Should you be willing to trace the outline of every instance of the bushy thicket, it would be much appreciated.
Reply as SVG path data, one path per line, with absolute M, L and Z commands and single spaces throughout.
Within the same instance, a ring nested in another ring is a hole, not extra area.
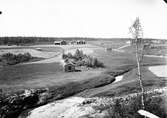
M 89 67 L 97 68 L 98 67 L 104 67 L 104 64 L 101 62 L 96 58 L 95 58 L 88 56 L 86 62 L 85 60 L 85 65 Z
M 107 110 L 108 114 L 109 115 L 104 118 L 144 118 L 144 116 L 141 116 L 138 112 L 139 109 L 140 111 L 142 107 L 141 102 L 141 97 L 140 95 L 133 97 L 129 97 L 125 99 L 123 98 L 119 98 L 114 100 L 114 103 L 106 106 L 99 106 L 94 108 L 101 111 L 106 110 Z M 145 110 L 150 112 L 160 117 L 161 118 L 167 118 L 166 105 L 164 97 L 160 96 L 156 95 L 158 96 L 146 96 L 145 101 Z
M 75 53 L 74 54 L 68 53 L 69 54 L 64 54 L 63 53 L 62 58 L 67 61 L 71 60 L 78 66 L 83 66 L 95 68 L 101 67 L 105 67 L 103 66 L 105 65 L 96 58 L 92 57 L 85 54 L 84 54 L 82 50 L 77 49 Z
M 1 56 L 1 61 L 8 65 L 14 65 L 22 62 L 26 62 L 31 60 L 32 59 L 34 58 L 29 54 L 31 53 L 18 54 L 6 53 Z
M 65 59 L 72 59 L 76 61 L 82 60 L 88 56 L 84 54 L 83 55 L 83 51 L 78 49 L 77 49 L 75 53 L 73 54 L 69 53 L 65 54 L 63 54 L 62 58 Z

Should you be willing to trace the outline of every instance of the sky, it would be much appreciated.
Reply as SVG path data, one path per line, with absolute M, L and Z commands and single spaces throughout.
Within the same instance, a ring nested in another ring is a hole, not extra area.
M 0 11 L 4 12 L 0 16 L 0 36 L 33 36 L 56 37 L 96 37 L 111 38 L 132 37 L 129 33 L 129 28 L 132 24 L 136 17 L 140 18 L 144 34 L 144 38 L 158 38 L 167 39 L 167 14 L 166 16 L 167 8 L 167 4 L 162 0 L 0 0 Z

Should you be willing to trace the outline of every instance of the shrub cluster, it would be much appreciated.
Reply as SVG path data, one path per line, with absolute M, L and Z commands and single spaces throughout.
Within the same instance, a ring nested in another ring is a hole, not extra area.
M 85 60 L 85 65 L 88 67 L 96 68 L 100 67 L 104 67 L 104 64 L 101 62 L 96 58 L 95 58 L 88 56 L 86 62 Z
M 73 54 L 69 53 L 67 54 L 63 54 L 62 57 L 65 61 L 73 60 L 71 61 L 76 64 L 78 66 L 83 66 L 95 68 L 101 67 L 105 67 L 103 66 L 105 65 L 96 58 L 89 56 L 85 54 L 84 54 L 82 50 L 77 49 L 75 53 Z
M 14 65 L 22 62 L 26 62 L 31 60 L 33 57 L 29 54 L 31 53 L 18 54 L 6 53 L 2 55 L 0 60 L 4 62 L 5 64 L 10 65 Z
M 106 105 L 102 106 L 102 105 L 97 107 L 96 105 L 95 109 L 102 111 L 107 110 L 108 114 L 109 115 L 104 118 L 144 118 L 144 116 L 142 116 L 137 112 L 142 108 L 141 101 L 141 96 L 139 95 L 135 97 L 131 97 L 124 99 L 126 98 L 121 98 L 115 99 L 113 104 Z M 166 118 L 167 116 L 166 107 L 164 98 L 162 96 L 158 96 L 158 95 L 153 97 L 151 96 L 146 96 L 145 101 L 145 110 L 150 112 L 160 117 L 161 118 Z

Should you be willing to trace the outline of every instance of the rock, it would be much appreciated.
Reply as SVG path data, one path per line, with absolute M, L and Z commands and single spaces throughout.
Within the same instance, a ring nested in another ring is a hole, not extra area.
M 96 107 L 93 106 L 100 105 L 95 103 L 100 101 L 100 99 L 96 98 L 86 98 L 76 97 L 72 97 L 67 99 L 57 101 L 40 107 L 33 110 L 26 114 L 28 115 L 23 117 L 21 116 L 18 118 L 85 118 L 89 116 L 89 117 L 96 118 L 102 118 L 106 116 L 107 114 L 107 112 L 105 111 L 100 111 L 94 108 Z
M 14 118 L 18 116 L 18 114 L 19 114 L 23 111 L 27 109 L 29 109 L 45 103 L 46 102 L 45 100 L 47 96 L 45 93 L 47 90 L 48 89 L 27 89 L 25 90 L 21 93 L 19 93 L 1 98 L 0 101 L 0 118 L 2 117 L 3 118 Z
M 76 97 L 72 97 L 56 101 L 28 111 L 23 114 L 21 114 L 19 118 L 101 118 L 112 117 L 116 118 L 119 116 L 124 117 L 129 115 L 133 116 L 137 115 L 138 116 L 140 115 L 135 111 L 139 109 L 134 109 L 135 107 L 139 107 L 140 102 L 139 101 L 141 93 L 133 93 L 131 94 L 125 95 L 117 97 L 94 97 L 90 98 Z M 162 89 L 155 90 L 157 89 L 152 90 L 149 91 L 151 92 L 147 92 L 147 99 L 146 103 L 150 103 L 150 100 L 154 101 L 153 103 L 157 102 L 157 100 L 161 101 L 162 103 L 164 102 L 160 100 L 162 100 L 165 98 L 160 98 L 160 93 L 155 92 L 155 91 L 160 91 L 162 95 L 167 95 L 163 93 L 166 91 L 166 87 Z M 160 103 L 157 103 L 162 107 Z M 150 107 L 150 110 L 152 110 L 152 107 Z M 153 96 L 157 96 L 158 97 L 153 97 Z

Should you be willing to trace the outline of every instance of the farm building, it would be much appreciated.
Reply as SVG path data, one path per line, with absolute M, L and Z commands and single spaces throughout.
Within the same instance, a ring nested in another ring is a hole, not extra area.
M 36 48 L 36 50 L 41 51 L 43 50 L 40 48 Z
M 75 70 L 75 65 L 73 63 L 67 62 L 64 64 L 64 71 L 67 72 L 74 72 Z
M 59 41 L 54 41 L 54 44 L 57 45 L 61 45 L 61 42 Z
M 67 45 L 67 42 L 63 40 L 61 41 L 54 41 L 54 44 L 57 45 Z
M 86 44 L 85 40 L 79 40 L 75 43 L 80 44 Z
M 74 45 L 78 42 L 74 41 L 71 41 L 70 44 L 72 45 Z

